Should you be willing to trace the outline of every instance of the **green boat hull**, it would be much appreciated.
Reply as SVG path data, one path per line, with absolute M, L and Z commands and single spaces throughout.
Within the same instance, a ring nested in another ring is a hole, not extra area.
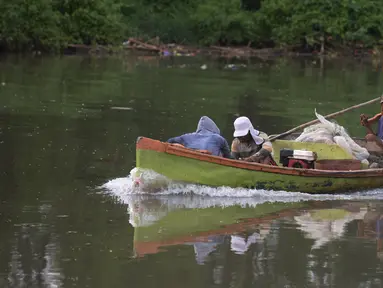
M 137 168 L 150 169 L 171 179 L 177 181 L 212 186 L 223 186 L 282 191 L 290 191 L 319 194 L 324 193 L 337 193 L 351 191 L 357 191 L 374 188 L 383 187 L 383 174 L 370 176 L 359 173 L 357 177 L 350 177 L 350 174 L 343 177 L 336 173 L 320 173 L 309 176 L 304 175 L 304 171 L 297 173 L 284 172 L 276 173 L 267 172 L 263 169 L 255 170 L 243 169 L 236 167 L 209 162 L 148 149 L 137 149 L 136 153 Z M 335 153 L 329 147 L 329 151 L 322 152 L 322 158 L 327 157 L 329 153 Z M 346 159 L 347 155 L 344 154 L 340 156 Z M 360 172 L 364 173 L 362 169 Z

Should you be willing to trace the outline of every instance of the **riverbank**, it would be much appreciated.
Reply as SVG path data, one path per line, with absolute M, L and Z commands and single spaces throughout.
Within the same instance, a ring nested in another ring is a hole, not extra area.
M 134 38 L 130 38 L 119 46 L 87 45 L 70 44 L 63 50 L 63 54 L 71 54 L 112 55 L 131 54 L 143 56 L 153 56 L 155 55 L 167 57 L 177 57 L 181 56 L 185 57 L 204 56 L 214 57 L 235 58 L 241 59 L 248 58 L 257 58 L 266 59 L 275 57 L 286 56 L 292 57 L 301 56 L 322 56 L 330 58 L 350 57 L 353 58 L 380 58 L 383 51 L 382 47 L 373 49 L 360 47 L 347 47 L 329 48 L 323 51 L 311 50 L 306 50 L 300 47 L 266 48 L 258 49 L 251 47 L 251 42 L 246 46 L 219 46 L 215 45 L 207 46 L 192 46 L 173 43 L 167 44 L 159 42 L 158 37 L 145 42 Z
M 288 55 L 288 50 L 280 48 L 279 49 L 273 48 L 255 49 L 248 46 L 227 47 L 219 46 L 198 46 L 182 45 L 174 43 L 166 44 L 152 44 L 149 42 L 145 42 L 131 38 L 119 46 L 86 45 L 71 44 L 62 52 L 65 54 L 128 54 L 149 55 L 148 56 L 156 55 L 168 57 L 174 56 L 175 57 L 182 56 L 186 57 L 201 56 L 215 56 L 231 58 L 238 58 L 261 57 Z

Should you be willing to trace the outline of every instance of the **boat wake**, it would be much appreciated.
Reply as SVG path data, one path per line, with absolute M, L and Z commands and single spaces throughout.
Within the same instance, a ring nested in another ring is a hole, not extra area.
M 279 191 L 269 191 L 261 189 L 253 189 L 222 187 L 212 187 L 200 185 L 180 183 L 174 182 L 159 174 L 153 171 L 134 168 L 128 177 L 118 178 L 109 181 L 100 187 L 102 189 L 108 193 L 117 197 L 125 203 L 124 199 L 140 196 L 152 196 L 156 195 L 156 198 L 160 196 L 177 195 L 203 196 L 203 202 L 210 206 L 215 202 L 219 203 L 224 206 L 226 201 L 228 205 L 249 205 L 270 202 L 287 202 L 308 201 L 313 200 L 317 201 L 338 200 L 383 200 L 383 189 L 378 189 L 348 194 L 311 194 L 295 192 Z

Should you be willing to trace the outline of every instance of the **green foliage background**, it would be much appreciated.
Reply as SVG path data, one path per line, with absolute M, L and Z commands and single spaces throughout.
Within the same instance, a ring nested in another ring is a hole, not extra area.
M 0 48 L 14 51 L 31 50 L 58 50 L 68 44 L 88 44 L 119 45 L 129 37 L 152 38 L 157 36 L 164 42 L 172 42 L 188 44 L 210 45 L 214 44 L 235 45 L 251 43 L 256 47 L 305 47 L 312 50 L 324 45 L 328 47 L 351 46 L 373 47 L 381 44 L 383 32 L 383 0 L 302 0 L 298 1 L 284 0 L 180 0 L 176 1 L 164 0 L 0 0 Z

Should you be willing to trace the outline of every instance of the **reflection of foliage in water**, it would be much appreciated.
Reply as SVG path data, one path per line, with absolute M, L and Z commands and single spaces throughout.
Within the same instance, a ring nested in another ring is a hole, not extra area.
M 60 246 L 56 235 L 52 235 L 45 226 L 40 224 L 38 225 L 29 224 L 21 226 L 14 239 L 15 242 L 10 252 L 12 256 L 9 265 L 10 273 L 9 271 L 8 279 L 11 286 L 18 287 L 41 286 L 48 287 L 61 287 L 63 278 L 62 272 L 59 264 Z

